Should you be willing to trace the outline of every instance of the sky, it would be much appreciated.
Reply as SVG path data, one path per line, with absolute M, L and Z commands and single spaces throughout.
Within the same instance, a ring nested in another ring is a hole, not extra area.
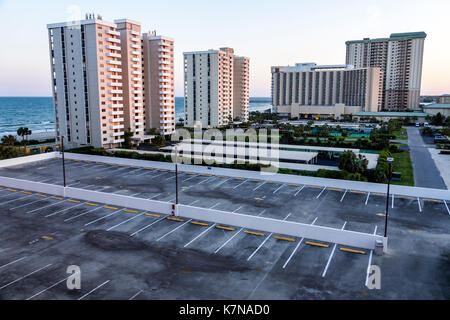
M 159 34 L 175 38 L 175 96 L 183 96 L 183 75 L 182 52 L 215 49 L 226 46 L 234 48 L 236 55 L 250 57 L 250 96 L 269 97 L 271 84 L 270 67 L 274 65 L 293 65 L 298 62 L 315 62 L 319 64 L 345 64 L 345 41 L 366 38 L 389 37 L 390 33 L 424 31 L 428 34 L 425 43 L 421 95 L 437 95 L 450 92 L 450 20 L 448 15 L 450 8 L 450 0 L 306 0 L 157 0 L 130 0 L 48 1 L 0 0 L 0 96 L 51 96 L 50 72 L 47 24 L 73 20 L 73 16 L 82 18 L 88 12 L 100 13 L 105 21 L 126 18 L 141 22 L 143 33 L 154 29 Z

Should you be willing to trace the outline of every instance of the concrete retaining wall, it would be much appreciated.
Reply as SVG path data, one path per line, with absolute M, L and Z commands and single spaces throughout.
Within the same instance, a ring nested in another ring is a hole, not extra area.
M 45 153 L 34 155 L 26 156 L 15 158 L 3 160 L 0 160 L 0 168 L 18 165 L 33 162 L 51 159 L 56 157 L 56 152 L 48 152 L 50 153 Z

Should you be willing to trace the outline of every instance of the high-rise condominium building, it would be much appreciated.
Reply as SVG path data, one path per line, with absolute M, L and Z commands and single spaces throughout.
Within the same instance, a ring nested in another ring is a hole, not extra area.
M 220 127 L 228 124 L 232 121 L 237 118 L 241 121 L 248 122 L 249 90 L 249 58 L 235 56 L 233 48 L 221 48 L 218 50 L 214 50 L 191 52 L 184 52 L 185 108 L 185 127 L 191 127 L 200 126 L 204 128 Z
M 144 101 L 146 116 L 146 127 L 155 128 L 159 128 L 164 135 L 171 134 L 175 129 L 175 105 L 174 82 L 174 40 L 168 37 L 158 36 L 154 33 L 144 33 L 142 42 L 143 60 L 142 62 L 144 71 Z
M 147 101 L 161 98 L 159 93 L 152 94 L 150 82 L 144 80 L 143 70 L 146 70 L 147 79 L 162 79 L 161 71 L 156 68 L 149 71 L 149 65 L 160 61 L 160 57 L 144 52 L 146 38 L 142 39 L 140 23 L 127 19 L 117 20 L 113 23 L 88 15 L 85 20 L 47 25 L 49 36 L 49 40 L 56 129 L 57 137 L 64 136 L 64 142 L 70 147 L 90 146 L 107 148 L 118 147 L 125 141 L 125 134 L 128 130 L 132 133 L 131 142 L 137 144 L 151 137 L 144 134 L 154 127 L 164 135 L 174 130 L 174 121 L 171 129 L 147 120 L 155 116 L 156 112 L 163 114 L 159 104 L 144 104 L 144 91 L 150 92 L 145 95 Z M 172 63 L 167 65 L 173 81 L 173 52 Z
M 381 96 L 382 74 L 379 67 L 359 68 L 347 65 L 327 65 L 319 66 L 314 63 L 298 63 L 294 66 L 275 66 L 271 68 L 272 76 L 272 103 L 275 112 L 283 116 L 304 118 L 317 117 L 326 117 L 339 118 L 343 115 L 361 111 L 378 111 L 381 106 Z
M 350 41 L 346 41 L 346 63 L 355 66 L 356 68 L 371 67 L 380 67 L 384 77 L 382 110 L 394 110 L 414 109 L 419 107 L 424 43 L 426 36 L 426 32 L 411 32 L 409 33 L 397 33 L 391 34 L 389 38 L 370 39 L 366 38 L 362 40 Z

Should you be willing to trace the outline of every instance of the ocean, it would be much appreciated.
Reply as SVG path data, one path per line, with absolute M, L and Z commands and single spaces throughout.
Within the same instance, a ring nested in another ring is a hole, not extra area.
M 19 127 L 28 127 L 32 132 L 34 137 L 44 138 L 53 134 L 54 130 L 54 118 L 53 101 L 52 97 L 0 97 L 0 137 L 9 134 L 16 135 Z M 251 97 L 249 111 L 264 111 L 271 108 L 271 104 L 270 99 L 265 98 Z M 184 101 L 183 97 L 175 97 L 175 106 L 176 120 L 184 117 Z

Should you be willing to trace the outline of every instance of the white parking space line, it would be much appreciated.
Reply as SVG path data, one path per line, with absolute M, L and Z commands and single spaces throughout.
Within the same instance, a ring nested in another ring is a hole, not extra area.
M 273 191 L 273 195 L 274 194 L 279 191 L 279 190 L 285 186 L 284 182 L 282 185 L 275 190 Z
M 199 201 L 200 200 L 197 200 L 193 201 L 193 202 L 188 205 L 191 206 Z
M 155 241 L 159 241 L 161 240 L 172 233 L 179 229 L 191 221 L 193 219 L 190 219 L 188 220 L 182 224 L 175 228 L 170 231 L 162 236 Z
M 70 277 L 76 274 L 78 274 L 78 272 L 75 273 L 70 275 L 59 281 L 55 283 L 49 287 L 27 298 L 26 300 L 30 300 L 39 295 L 63 282 L 64 281 L 65 281 Z
M 10 282 L 7 284 L 3 285 L 0 289 L 1 290 L 15 283 L 32 275 L 52 265 L 51 263 L 34 271 L 26 275 L 16 279 L 14 281 Z
M 85 224 L 84 225 L 84 226 L 88 226 L 94 223 L 107 218 L 114 214 L 115 214 L 125 209 L 123 208 L 118 210 L 117 210 L 107 215 L 94 220 Z
M 443 200 L 445 206 L 449 215 L 450 215 L 450 211 L 448 206 L 446 202 L 446 200 Z
M 129 197 L 133 197 L 138 195 L 141 193 L 139 192 L 131 195 L 129 195 Z
M 267 181 L 265 181 L 259 185 L 252 190 L 255 191 L 263 185 L 266 184 Z
M 79 298 L 78 299 L 78 300 L 82 300 L 83 299 L 92 293 L 108 283 L 111 280 L 108 280 L 106 281 L 90 291 L 84 295 Z
M 220 182 L 220 183 L 215 186 L 216 188 L 220 186 L 231 179 L 232 178 L 229 178 L 225 179 L 226 180 Z
M 156 175 L 152 176 L 151 179 L 156 178 L 163 175 L 167 174 L 169 172 L 163 172 L 163 173 Z
M 269 234 L 266 238 L 258 247 L 247 259 L 248 262 L 259 250 L 271 237 L 273 234 L 273 232 Z M 292 214 L 290 213 L 282 220 L 284 221 Z
M 77 218 L 85 215 L 89 213 L 97 210 L 102 208 L 104 208 L 100 206 L 93 209 L 89 210 L 88 211 L 72 217 L 65 219 L 64 222 L 67 222 L 73 220 Z
M 237 232 L 224 243 L 217 249 L 213 252 L 216 253 L 219 251 L 226 245 L 235 237 L 245 228 L 242 228 Z
M 28 195 L 20 197 L 15 199 L 9 200 L 5 202 L 1 202 L 0 205 L 4 205 L 8 203 L 14 202 L 18 200 L 19 200 L 33 196 L 35 195 L 33 194 L 29 195 Z
M 4 268 L 15 263 L 20 261 L 28 257 L 23 257 L 18 259 L 17 259 L 4 265 L 0 266 L 0 269 Z
M 319 198 L 326 189 L 326 187 L 323 187 L 322 191 L 320 192 L 316 198 L 317 200 Z
M 341 199 L 340 198 L 340 202 L 342 202 L 344 198 L 348 191 L 348 189 L 346 189 Z
M 27 214 L 32 213 L 39 210 L 53 206 L 57 204 L 63 203 L 61 202 L 55 202 L 55 203 L 42 207 L 35 209 L 31 211 L 27 212 Z M 46 199 L 41 199 L 37 201 L 42 201 Z
M 165 216 L 162 217 L 157 220 L 156 220 L 144 227 L 129 235 L 132 236 L 133 236 L 146 229 L 158 222 L 159 222 L 165 219 Z
M 232 188 L 235 189 L 240 186 L 247 182 L 249 180 L 244 180 L 244 181 L 240 183 L 234 187 Z
M 422 212 L 421 204 L 420 203 L 420 199 L 421 198 L 417 197 L 418 206 L 419 208 L 419 212 Z
M 146 169 L 145 172 L 139 174 L 136 176 L 142 176 L 146 174 L 151 174 L 152 176 L 155 172 L 155 170 L 150 170 Z
M 138 292 L 128 299 L 128 300 L 132 300 L 138 296 L 139 294 L 143 292 L 143 290 L 139 290 Z
M 217 203 L 210 207 L 209 209 L 212 209 L 221 204 L 219 203 L 221 202 L 217 202 Z
M 324 270 L 322 274 L 322 277 L 325 277 L 327 271 L 330 264 L 332 258 L 334 254 L 335 250 L 337 246 L 336 242 L 333 247 L 332 251 L 326 265 Z M 341 229 L 342 230 L 344 230 L 345 226 L 347 222 L 346 221 Z
M 373 252 L 373 250 L 370 250 L 368 265 L 367 271 L 366 274 L 366 279 L 365 284 L 367 287 L 369 274 L 372 258 Z M 376 235 L 377 227 L 376 225 L 375 228 L 375 229 L 373 234 Z
M 72 206 L 68 208 L 63 209 L 47 215 L 45 216 L 46 218 L 49 217 L 53 216 L 59 213 L 72 209 L 76 207 L 78 207 L 85 204 L 87 202 L 83 202 L 83 203 L 78 204 L 74 206 Z
M 238 208 L 232 211 L 232 213 L 235 213 L 243 207 L 244 206 L 239 206 Z
M 196 240 L 205 234 L 214 227 L 216 226 L 216 223 L 215 223 L 208 228 L 202 232 L 193 239 L 184 245 L 184 247 L 186 247 L 193 243 Z
M 365 203 L 366 206 L 367 204 L 370 196 L 370 192 L 368 192 L 367 197 Z
M 159 193 L 147 199 L 149 200 L 153 199 L 162 194 L 160 193 Z
M 301 239 L 285 263 L 282 268 L 284 269 L 290 261 L 296 252 L 303 241 L 304 239 L 304 237 L 301 238 Z M 311 224 L 312 226 L 317 221 L 318 217 L 317 216 Z
M 394 198 L 395 200 L 394 194 L 392 194 L 392 198 L 391 203 L 392 201 L 391 208 L 394 208 Z
M 122 222 L 121 222 L 118 224 L 107 229 L 106 231 L 109 231 L 121 225 L 137 218 L 145 214 L 146 213 L 141 213 Z
M 299 189 L 294 195 L 295 196 L 297 196 L 305 187 L 305 185 L 304 185 L 300 188 Z
M 181 180 L 181 182 L 185 182 L 195 178 L 199 176 L 196 175 L 191 175 L 193 176 L 184 180 Z
M 215 176 L 213 176 L 208 178 L 204 180 L 203 180 L 196 184 L 201 184 L 208 181 L 213 179 L 217 177 Z
M 69 185 L 67 186 L 72 187 L 72 186 L 82 183 L 79 181 L 77 182 Z

